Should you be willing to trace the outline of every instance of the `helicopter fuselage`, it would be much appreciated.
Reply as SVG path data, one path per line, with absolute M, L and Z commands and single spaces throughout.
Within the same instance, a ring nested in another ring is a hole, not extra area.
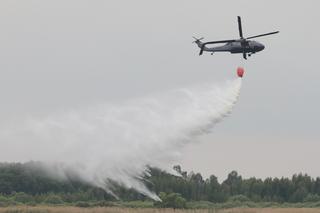
M 258 42 L 250 40 L 245 42 L 247 42 L 246 46 L 245 44 L 245 49 L 241 44 L 241 40 L 236 40 L 238 41 L 230 42 L 226 43 L 225 45 L 212 47 L 206 47 L 205 46 L 204 51 L 211 52 L 229 52 L 233 54 L 246 52 L 247 53 L 252 54 L 261 51 L 265 48 L 264 45 Z M 201 48 L 201 42 L 199 42 L 198 46 Z

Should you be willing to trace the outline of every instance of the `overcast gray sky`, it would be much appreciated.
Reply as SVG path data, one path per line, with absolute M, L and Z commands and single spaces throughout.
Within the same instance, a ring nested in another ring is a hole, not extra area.
M 214 174 L 222 180 L 233 168 L 245 177 L 290 176 L 294 173 L 305 172 L 314 176 L 320 176 L 320 170 L 318 166 L 320 142 L 319 124 L 320 114 L 319 53 L 320 45 L 319 14 L 320 2 L 315 0 L 297 1 L 282 0 L 240 1 L 204 1 L 140 0 L 132 1 L 34 0 L 19 1 L 4 0 L 0 2 L 0 68 L 1 126 L 10 120 L 28 115 L 44 115 L 54 111 L 104 102 L 109 102 L 147 95 L 161 91 L 212 81 L 220 82 L 234 77 L 237 65 L 244 66 L 246 73 L 239 101 L 232 115 L 214 129 L 213 133 L 202 137 L 200 142 L 189 146 L 183 151 L 182 168 L 198 171 L 205 175 Z M 266 49 L 245 61 L 240 56 L 227 53 L 198 56 L 199 49 L 192 42 L 192 36 L 204 36 L 206 41 L 238 38 L 237 15 L 241 15 L 244 35 L 247 36 L 279 30 L 280 34 L 256 39 L 265 44 Z

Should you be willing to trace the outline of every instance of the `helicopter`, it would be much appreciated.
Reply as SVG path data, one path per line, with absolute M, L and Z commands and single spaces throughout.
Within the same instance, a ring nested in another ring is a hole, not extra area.
M 196 43 L 200 49 L 199 55 L 202 55 L 204 51 L 211 52 L 211 56 L 215 52 L 230 52 L 231 54 L 235 54 L 242 53 L 243 57 L 243 58 L 247 60 L 247 54 L 250 58 L 251 55 L 263 50 L 265 47 L 264 45 L 256 41 L 251 40 L 249 39 L 275 34 L 280 32 L 278 31 L 273 32 L 252 36 L 244 38 L 243 36 L 242 29 L 241 18 L 242 17 L 238 16 L 238 23 L 239 33 L 240 39 L 225 40 L 215 41 L 205 42 L 201 42 L 201 40 L 205 38 L 204 37 L 197 39 L 199 38 L 192 37 L 196 40 L 192 43 Z M 220 43 L 226 43 L 225 45 L 213 47 L 207 47 L 207 45 L 212 44 L 218 44 Z

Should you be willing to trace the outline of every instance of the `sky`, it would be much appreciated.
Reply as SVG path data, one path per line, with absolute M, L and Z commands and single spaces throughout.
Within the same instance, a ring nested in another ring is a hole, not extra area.
M 13 120 L 28 116 L 42 116 L 58 111 L 105 102 L 115 102 L 144 96 L 176 88 L 187 87 L 208 82 L 220 82 L 234 78 L 237 66 L 243 66 L 246 72 L 239 101 L 230 117 L 216 126 L 212 133 L 201 137 L 197 142 L 185 147 L 179 162 L 184 170 L 200 172 L 206 177 L 213 173 L 222 181 L 230 171 L 236 170 L 244 177 L 279 177 L 301 172 L 320 177 L 319 161 L 320 135 L 318 129 L 320 101 L 319 66 L 320 32 L 318 28 L 320 17 L 318 9 L 320 5 L 319 1 L 313 0 L 299 1 L 277 0 L 257 1 L 220 1 L 210 0 L 206 1 L 166 0 L 159 1 L 145 0 L 128 1 L 40 0 L 1 0 L 0 5 L 0 114 L 1 118 L 0 125 L 5 126 Z M 238 30 L 236 16 L 242 16 L 242 25 L 244 37 L 279 30 L 279 34 L 256 39 L 266 46 L 265 50 L 252 56 L 245 62 L 240 55 L 224 53 L 198 55 L 199 49 L 193 42 L 192 36 L 205 37 L 205 41 L 238 38 Z

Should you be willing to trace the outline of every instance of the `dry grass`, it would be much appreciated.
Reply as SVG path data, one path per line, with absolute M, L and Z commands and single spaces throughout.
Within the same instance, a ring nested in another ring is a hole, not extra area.
M 320 209 L 314 208 L 240 208 L 220 210 L 211 209 L 187 210 L 160 209 L 144 208 L 146 209 L 132 208 L 127 208 L 105 207 L 86 208 L 70 207 L 58 207 L 40 206 L 35 207 L 16 207 L 0 208 L 0 213 L 320 213 Z
M 230 209 L 218 211 L 218 213 L 320 213 L 320 209 L 314 208 L 237 208 L 235 209 Z

